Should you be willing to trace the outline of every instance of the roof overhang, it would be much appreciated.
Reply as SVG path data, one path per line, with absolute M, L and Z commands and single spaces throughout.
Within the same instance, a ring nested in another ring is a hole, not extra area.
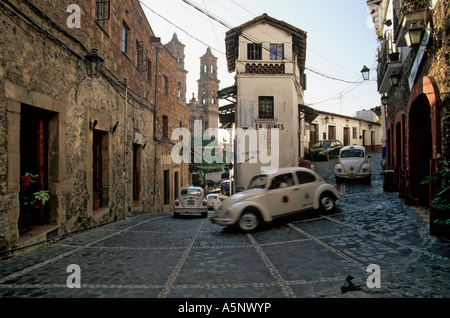
M 301 119 L 303 114 L 305 121 L 305 122 L 310 123 L 315 120 L 319 113 L 314 109 L 305 105 L 300 104 L 298 105 L 300 117 Z
M 304 72 L 306 60 L 306 42 L 307 34 L 306 32 L 291 25 L 283 21 L 278 20 L 271 17 L 266 14 L 263 14 L 227 32 L 225 40 L 226 44 L 226 51 L 228 67 L 228 71 L 231 73 L 235 71 L 236 66 L 235 66 L 239 51 L 239 36 L 244 35 L 245 37 L 244 30 L 256 24 L 265 23 L 279 29 L 283 30 L 292 35 L 293 39 L 293 48 L 294 52 L 297 57 L 297 63 L 301 72 Z

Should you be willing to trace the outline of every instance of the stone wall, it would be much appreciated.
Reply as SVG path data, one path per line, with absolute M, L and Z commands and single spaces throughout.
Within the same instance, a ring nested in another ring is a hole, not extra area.
M 439 99 L 442 135 L 442 156 L 448 160 L 450 159 L 449 138 L 450 133 L 448 128 L 450 121 L 449 107 L 450 101 L 450 19 L 450 15 L 449 0 L 439 0 L 436 5 L 431 18 L 432 28 L 431 39 L 425 53 L 417 75 L 416 80 L 425 76 L 431 77 L 434 81 L 440 94 Z M 394 123 L 396 115 L 400 112 L 407 113 L 408 100 L 410 95 L 408 80 L 409 74 L 417 54 L 419 48 L 412 48 L 403 64 L 402 72 L 398 86 L 392 87 L 388 95 L 389 100 L 387 114 L 387 121 Z
M 432 47 L 430 49 L 432 58 L 430 59 L 429 76 L 434 79 L 440 94 L 439 98 L 440 100 L 442 139 L 442 154 L 444 159 L 450 160 L 450 147 L 449 143 L 450 137 L 450 74 L 450 0 L 440 0 L 436 6 L 432 19 L 434 40 Z
M 21 162 L 20 134 L 24 131 L 20 121 L 25 109 L 33 109 L 46 115 L 48 128 L 48 159 L 49 223 L 54 234 L 62 234 L 93 225 L 115 221 L 134 214 L 169 211 L 174 197 L 174 172 L 179 174 L 179 186 L 188 185 L 188 164 L 176 165 L 169 158 L 174 143 L 170 140 L 170 132 L 181 125 L 189 127 L 189 113 L 187 108 L 176 101 L 177 64 L 175 59 L 161 43 L 155 41 L 153 32 L 138 2 L 130 0 L 111 1 L 111 15 L 108 21 L 95 21 L 95 1 L 83 0 L 76 2 L 81 9 L 81 28 L 69 28 L 67 24 L 67 8 L 73 1 L 62 1 L 39 0 L 31 1 L 0 2 L 0 26 L 2 35 L 0 44 L 0 250 L 19 245 L 20 238 L 18 229 Z M 93 141 L 95 133 L 102 136 L 102 208 L 96 211 L 92 209 L 93 193 Z M 86 76 L 84 56 L 95 47 L 106 62 L 99 79 Z M 138 200 L 133 199 L 133 145 L 139 148 L 139 164 L 140 196 Z M 138 70 L 136 62 L 136 41 L 142 41 L 146 59 L 151 61 L 152 68 Z M 125 54 L 121 49 L 121 28 L 124 21 L 129 28 L 129 50 Z M 163 204 L 164 170 L 170 170 L 170 203 Z M 169 117 L 169 139 L 162 136 L 162 115 Z M 163 90 L 163 77 L 167 78 L 167 94 Z M 111 130 L 118 123 L 116 130 Z

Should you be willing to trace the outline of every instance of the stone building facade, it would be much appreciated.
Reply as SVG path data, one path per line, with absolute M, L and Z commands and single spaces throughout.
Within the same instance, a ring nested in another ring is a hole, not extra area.
M 165 45 L 167 48 L 177 60 L 177 99 L 180 104 L 186 105 L 187 101 L 186 102 L 186 97 L 187 83 L 186 83 L 188 71 L 185 68 L 185 52 L 184 54 L 185 45 L 179 41 L 178 37 L 176 33 L 174 33 L 173 37 L 170 42 Z
M 37 242 L 73 231 L 114 221 L 136 214 L 166 211 L 170 211 L 178 187 L 188 184 L 188 164 L 173 164 L 170 155 L 174 143 L 170 139 L 172 129 L 189 126 L 189 109 L 177 101 L 177 60 L 154 34 L 139 3 L 132 0 L 110 1 L 57 1 L 43 0 L 29 1 L 22 0 L 0 2 L 0 122 L 0 250 L 7 251 L 12 248 Z M 88 76 L 87 69 L 88 55 L 94 48 L 103 59 L 105 65 L 100 65 L 98 78 Z M 49 200 L 40 209 L 31 209 L 32 193 L 48 190 Z M 29 188 L 20 185 L 19 179 L 28 172 L 33 175 L 35 183 Z M 101 208 L 94 209 L 93 201 L 98 195 Z
M 218 80 L 218 73 L 217 58 L 212 53 L 210 48 L 208 48 L 205 54 L 200 59 L 200 76 L 197 81 L 198 85 L 198 94 L 196 99 L 193 93 L 193 96 L 187 105 L 190 110 L 190 124 L 191 130 L 193 133 L 194 121 L 202 121 L 202 132 L 209 128 L 218 128 L 219 124 L 219 101 L 217 95 L 219 90 L 220 80 Z
M 177 94 L 178 102 L 189 107 L 190 117 L 190 125 L 191 133 L 193 133 L 194 121 L 197 120 L 202 122 L 202 133 L 208 128 L 218 128 L 219 120 L 219 108 L 218 95 L 220 81 L 218 78 L 218 68 L 217 63 L 218 59 L 212 53 L 209 47 L 206 52 L 200 59 L 200 75 L 197 81 L 198 85 L 198 94 L 196 99 L 194 92 L 190 100 L 186 100 L 187 75 L 188 71 L 184 70 L 185 60 L 184 50 L 185 46 L 182 42 L 181 44 L 175 32 L 172 39 L 166 46 L 171 53 L 176 57 L 178 64 L 177 75 L 178 73 Z
M 385 98 L 384 106 L 386 110 L 387 140 L 386 168 L 393 171 L 393 188 L 408 204 L 429 207 L 431 201 L 440 190 L 440 183 L 422 184 L 423 179 L 435 172 L 446 168 L 441 163 L 450 159 L 449 145 L 450 63 L 450 8 L 448 0 L 416 0 L 372 1 L 368 0 L 368 6 L 373 15 L 379 41 L 378 90 Z M 430 209 L 430 233 L 435 233 L 435 220 L 439 219 L 434 209 Z

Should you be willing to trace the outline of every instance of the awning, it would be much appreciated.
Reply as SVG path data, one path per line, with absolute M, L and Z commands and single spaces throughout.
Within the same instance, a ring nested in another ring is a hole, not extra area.
M 230 104 L 228 105 L 219 107 L 219 122 L 223 125 L 221 126 L 226 126 L 229 124 L 235 123 L 235 113 L 236 105 L 234 104 Z
M 300 104 L 298 105 L 299 109 L 299 114 L 300 118 L 304 118 L 307 123 L 310 123 L 316 119 L 316 118 L 319 114 L 312 108 L 305 105 Z

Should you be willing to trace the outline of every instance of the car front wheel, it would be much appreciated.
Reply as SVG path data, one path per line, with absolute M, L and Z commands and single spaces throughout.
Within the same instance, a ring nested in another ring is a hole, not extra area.
M 258 227 L 260 223 L 260 219 L 257 213 L 252 211 L 245 211 L 247 212 L 243 212 L 238 221 L 238 227 L 245 232 L 249 232 L 253 231 Z
M 334 209 L 335 205 L 335 201 L 334 197 L 330 194 L 329 193 L 325 193 L 321 195 L 320 200 L 320 209 L 323 211 L 331 211 Z

